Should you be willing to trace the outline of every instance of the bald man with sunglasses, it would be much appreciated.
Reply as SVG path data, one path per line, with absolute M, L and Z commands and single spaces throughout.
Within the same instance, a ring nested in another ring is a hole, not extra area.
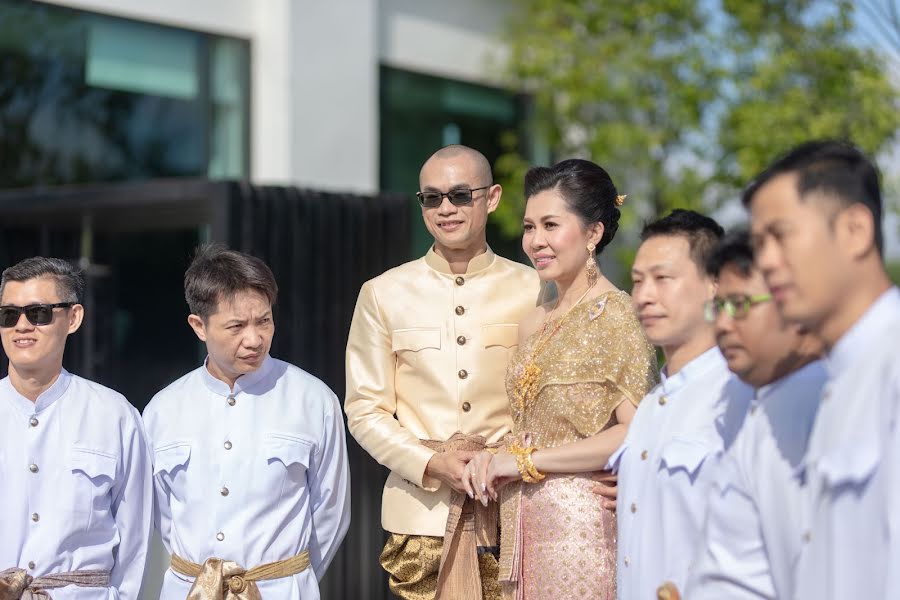
M 85 308 L 78 302 L 84 287 L 82 273 L 61 259 L 36 257 L 27 259 L 3 271 L 0 287 L 0 338 L 9 363 L 9 375 L 0 381 L 0 421 L 4 428 L 0 446 L 0 598 L 51 597 L 55 600 L 136 600 L 140 589 L 151 529 L 152 507 L 151 461 L 139 414 L 119 393 L 67 372 L 62 366 L 66 341 L 81 325 Z
M 462 470 L 484 443 L 498 442 L 510 429 L 512 421 L 504 386 L 507 361 L 518 345 L 518 323 L 537 303 L 540 286 L 536 273 L 530 268 L 495 255 L 487 245 L 485 230 L 488 216 L 499 205 L 502 189 L 492 182 L 490 165 L 481 152 L 459 145 L 444 147 L 429 158 L 421 169 L 419 199 L 425 224 L 435 242 L 423 258 L 401 265 L 362 285 L 348 340 L 346 360 L 347 392 L 345 406 L 350 432 L 365 450 L 391 471 L 383 493 L 382 526 L 390 534 L 381 557 L 393 594 L 408 600 L 473 597 L 476 590 L 456 587 L 476 585 L 485 599 L 500 598 L 497 577 L 497 524 L 482 526 L 477 544 L 465 544 L 462 552 L 452 556 L 447 549 L 461 546 L 444 535 L 458 522 L 447 517 L 471 514 L 471 503 L 463 502 Z

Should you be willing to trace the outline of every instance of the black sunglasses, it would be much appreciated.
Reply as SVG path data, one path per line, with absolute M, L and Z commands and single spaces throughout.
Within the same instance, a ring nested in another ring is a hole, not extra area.
M 53 318 L 53 310 L 56 308 L 67 308 L 71 307 L 76 303 L 70 302 L 65 303 L 45 304 L 34 304 L 22 307 L 16 306 L 0 306 L 0 328 L 7 328 L 14 327 L 18 322 L 22 314 L 25 314 L 26 318 L 32 325 L 37 326 L 46 325 L 51 323 Z
M 446 193 L 434 191 L 421 192 L 417 192 L 416 195 L 421 205 L 426 208 L 435 208 L 441 205 L 444 196 L 446 196 L 454 206 L 463 206 L 471 204 L 473 200 L 473 192 L 488 189 L 493 186 L 490 185 L 472 189 L 461 188 L 452 190 Z

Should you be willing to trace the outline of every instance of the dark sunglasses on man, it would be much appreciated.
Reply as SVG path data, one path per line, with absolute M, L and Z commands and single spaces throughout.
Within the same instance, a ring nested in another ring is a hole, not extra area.
M 434 191 L 417 192 L 416 195 L 421 205 L 425 208 L 435 208 L 441 205 L 445 195 L 454 206 L 465 206 L 471 204 L 473 200 L 473 192 L 488 189 L 493 186 L 489 185 L 472 189 L 462 188 L 452 190 L 446 193 Z
M 16 326 L 22 314 L 25 314 L 26 318 L 33 326 L 49 325 L 53 319 L 54 309 L 59 308 L 71 308 L 76 303 L 70 302 L 65 303 L 43 304 L 34 304 L 20 307 L 10 305 L 4 306 L 0 306 L 0 328 L 8 328 Z

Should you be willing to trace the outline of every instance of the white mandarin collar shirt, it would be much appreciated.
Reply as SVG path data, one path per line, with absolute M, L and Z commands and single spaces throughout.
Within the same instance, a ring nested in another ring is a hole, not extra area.
M 700 550 L 684 595 L 691 600 L 710 600 L 791 599 L 794 594 L 795 568 L 806 534 L 802 527 L 805 493 L 800 470 L 827 373 L 822 361 L 815 361 L 771 384 L 759 388 L 746 420 L 734 443 L 722 460 L 721 473 L 714 485 Z
M 803 525 L 808 533 L 799 561 L 795 598 L 803 599 L 887 598 L 897 596 L 900 525 L 898 521 L 900 509 L 900 462 L 896 422 L 900 400 L 900 355 L 897 350 L 900 337 L 900 291 L 893 287 L 883 294 L 835 345 L 827 357 L 828 377 L 802 469 L 807 481 L 808 509 Z
M 259 370 L 238 378 L 233 391 L 224 383 L 211 376 L 204 364 L 158 393 L 144 411 L 144 418 L 154 457 L 154 481 L 157 502 L 155 520 L 166 549 L 200 565 L 210 556 L 234 561 L 246 568 L 291 557 L 308 548 L 312 567 L 293 577 L 257 582 L 263 598 L 291 600 L 319 599 L 318 579 L 322 577 L 347 532 L 350 516 L 349 475 L 342 415 L 336 397 L 321 381 L 289 363 L 267 357 Z M 160 596 L 164 600 L 184 600 L 192 581 L 168 569 Z
M 698 543 L 706 511 L 710 485 L 717 475 L 718 457 L 733 441 L 742 422 L 753 391 L 731 374 L 718 348 L 712 348 L 690 362 L 676 374 L 669 376 L 664 373 L 662 382 L 642 400 L 631 423 L 623 445 L 611 459 L 619 474 L 618 521 L 618 595 L 621 600 L 642 600 L 655 597 L 657 586 L 669 580 L 682 589 Z
M 0 570 L 14 567 L 23 568 L 33 577 L 78 570 L 110 570 L 109 588 L 66 587 L 52 590 L 53 600 L 136 600 L 140 589 L 151 530 L 152 498 L 151 467 L 147 443 L 138 413 L 119 393 L 62 370 L 56 381 L 33 402 L 16 392 L 8 377 L 0 381 L 0 421 L 5 429 L 0 439 L 0 516 Z

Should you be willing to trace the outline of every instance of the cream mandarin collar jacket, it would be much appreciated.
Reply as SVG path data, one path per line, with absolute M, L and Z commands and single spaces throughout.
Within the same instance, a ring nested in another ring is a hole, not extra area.
M 346 356 L 347 394 L 345 404 L 349 430 L 360 445 L 391 472 L 384 489 L 381 523 L 386 531 L 399 534 L 444 536 L 451 489 L 423 473 L 434 452 L 421 445 L 420 440 L 446 440 L 455 432 L 484 435 L 490 443 L 498 440 L 510 430 L 512 421 L 504 386 L 506 366 L 518 343 L 518 323 L 537 302 L 541 284 L 533 269 L 496 255 L 489 249 L 470 261 L 466 274 L 452 274 L 448 263 L 431 249 L 423 258 L 401 265 L 362 285 L 350 330 Z

